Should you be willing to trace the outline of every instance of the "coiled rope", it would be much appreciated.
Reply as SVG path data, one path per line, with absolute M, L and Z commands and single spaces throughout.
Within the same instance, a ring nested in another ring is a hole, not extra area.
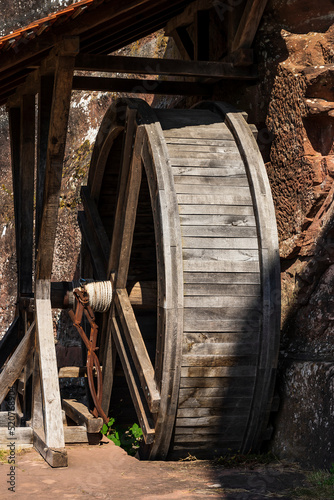
M 104 312 L 108 310 L 111 304 L 112 300 L 112 285 L 110 281 L 101 281 L 97 282 L 85 283 L 84 287 L 89 297 L 89 304 L 94 312 Z

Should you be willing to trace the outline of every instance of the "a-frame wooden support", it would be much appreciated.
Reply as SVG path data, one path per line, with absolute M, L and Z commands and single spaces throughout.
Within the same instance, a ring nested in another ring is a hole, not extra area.
M 0 375 L 0 404 L 23 370 L 28 371 L 23 379 L 27 379 L 32 375 L 32 393 L 30 431 L 34 446 L 52 467 L 67 466 L 62 412 L 54 338 L 51 304 L 51 278 L 64 154 L 70 105 L 75 57 L 79 50 L 79 41 L 77 37 L 71 37 L 63 40 L 41 70 L 31 78 L 32 87 L 36 91 L 29 92 L 29 81 L 21 93 L 17 95 L 8 106 L 10 124 L 15 215 L 18 259 L 18 302 L 21 312 L 21 327 L 24 331 L 24 336 Z M 38 92 L 38 141 L 35 233 L 33 227 L 34 208 L 35 132 L 35 96 Z M 35 234 L 36 260 L 34 294 L 33 293 L 33 240 Z M 27 302 L 34 295 L 34 311 L 28 310 Z M 36 79 L 40 85 L 36 89 Z

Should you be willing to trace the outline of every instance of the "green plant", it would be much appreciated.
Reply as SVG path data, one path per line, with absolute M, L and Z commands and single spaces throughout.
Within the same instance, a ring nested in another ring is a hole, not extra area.
M 329 471 L 319 470 L 313 471 L 308 474 L 307 479 L 309 486 L 305 487 L 296 488 L 292 493 L 292 498 L 296 499 L 305 500 L 309 499 L 322 500 L 334 500 L 334 462 Z
M 119 446 L 125 450 L 128 454 L 134 456 L 138 449 L 142 440 L 143 432 L 136 422 L 125 430 L 123 426 L 115 425 L 115 419 L 110 417 L 108 424 L 104 424 L 101 431 L 104 436 L 105 434 L 107 438 L 114 442 L 115 445 Z

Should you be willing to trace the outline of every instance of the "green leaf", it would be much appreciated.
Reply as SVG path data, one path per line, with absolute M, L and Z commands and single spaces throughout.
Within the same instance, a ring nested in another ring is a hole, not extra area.
M 104 423 L 101 431 L 102 434 L 106 435 L 108 431 L 108 426 L 105 424 Z
M 108 425 L 108 427 L 110 427 L 114 424 L 115 420 L 115 419 L 111 417 L 109 420 Z

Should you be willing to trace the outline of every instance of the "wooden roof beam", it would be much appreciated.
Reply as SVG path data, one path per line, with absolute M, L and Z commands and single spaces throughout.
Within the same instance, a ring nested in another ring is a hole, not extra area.
M 142 74 L 151 75 L 169 75 L 189 77 L 201 77 L 223 79 L 252 79 L 256 77 L 253 71 L 245 68 L 235 68 L 232 63 L 205 61 L 188 61 L 172 59 L 159 59 L 138 57 L 118 56 L 110 56 L 86 54 L 78 54 L 75 60 L 75 70 L 96 71 L 116 73 Z
M 232 53 L 241 49 L 249 49 L 252 44 L 259 26 L 262 16 L 268 0 L 248 0 L 242 15 L 235 37 L 232 44 Z

